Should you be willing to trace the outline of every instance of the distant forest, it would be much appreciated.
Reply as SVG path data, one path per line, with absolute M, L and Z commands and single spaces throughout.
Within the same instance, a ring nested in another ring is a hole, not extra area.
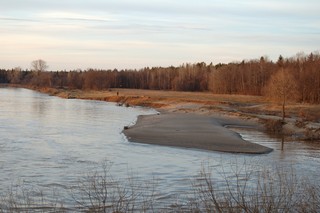
M 266 56 L 259 59 L 225 64 L 207 64 L 203 62 L 192 64 L 184 64 L 178 67 L 148 67 L 138 70 L 99 70 L 95 69 L 66 71 L 48 71 L 35 68 L 28 71 L 17 68 L 10 70 L 0 70 L 0 83 L 17 84 L 39 87 L 47 87 L 77 89 L 86 90 L 105 90 L 111 88 L 126 88 L 181 91 L 208 91 L 217 94 L 265 95 L 268 91 L 269 82 L 276 73 L 286 70 L 287 82 L 294 85 L 296 89 L 295 101 L 307 103 L 320 103 L 320 53 L 311 53 L 307 55 L 299 52 L 295 57 L 288 58 L 284 58 L 280 55 L 276 62 L 271 61 Z M 42 68 L 47 68 L 46 64 Z

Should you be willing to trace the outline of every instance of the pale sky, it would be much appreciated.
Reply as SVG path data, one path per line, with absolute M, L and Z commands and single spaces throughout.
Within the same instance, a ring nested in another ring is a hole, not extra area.
M 281 53 L 285 57 L 290 57 L 301 51 L 307 53 L 320 50 L 320 0 L 183 0 L 52 0 L 0 0 L 0 68 L 10 69 L 19 66 L 24 69 L 29 68 L 32 60 L 41 59 L 47 61 L 50 70 L 70 70 L 79 68 L 84 69 L 90 68 L 109 69 L 142 68 L 148 66 L 176 66 L 186 63 L 204 62 L 209 63 L 240 61 L 244 59 L 252 59 L 267 55 L 271 60 L 276 60 Z

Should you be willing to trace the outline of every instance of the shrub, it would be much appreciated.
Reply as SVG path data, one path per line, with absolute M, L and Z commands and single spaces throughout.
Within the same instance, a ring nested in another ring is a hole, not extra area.
M 283 132 L 283 128 L 284 122 L 282 120 L 266 119 L 268 120 L 264 120 L 264 124 L 267 131 L 274 134 L 280 134 Z
M 273 171 L 269 170 L 263 170 L 258 172 L 238 171 L 231 177 L 229 173 L 222 171 L 218 171 L 223 177 L 222 183 L 214 180 L 211 176 L 212 172 L 204 169 L 200 172 L 200 176 L 194 184 L 195 198 L 190 205 L 192 212 L 320 212 L 320 187 L 310 183 L 310 181 L 299 178 L 297 178 L 293 170 L 286 170 L 279 168 Z
M 292 168 L 286 169 L 279 168 L 273 169 L 260 169 L 249 167 L 245 164 L 241 166 L 235 164 L 231 169 L 221 167 L 214 171 L 208 165 L 208 168 L 203 167 L 198 174 L 193 180 L 190 188 L 193 192 L 193 194 L 186 193 L 182 203 L 175 203 L 168 199 L 163 207 L 159 200 L 157 200 L 154 179 L 148 182 L 130 177 L 123 180 L 117 180 L 111 175 L 110 168 L 111 164 L 105 162 L 102 167 L 87 173 L 89 174 L 80 179 L 76 187 L 70 187 L 73 189 L 71 194 L 73 199 L 76 203 L 74 207 L 66 208 L 63 202 L 59 199 L 59 195 L 55 194 L 55 199 L 46 199 L 45 194 L 41 191 L 20 186 L 13 187 L 0 201 L 0 212 L 104 212 L 221 212 L 226 212 L 230 213 L 237 212 L 320 212 L 320 186 L 302 178 L 297 177 Z M 212 173 L 216 172 L 221 175 L 213 178 Z

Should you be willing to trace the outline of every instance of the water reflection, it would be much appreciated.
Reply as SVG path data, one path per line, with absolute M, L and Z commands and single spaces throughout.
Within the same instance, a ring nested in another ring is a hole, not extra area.
M 296 141 L 284 138 L 270 138 L 266 133 L 245 129 L 235 129 L 235 131 L 239 132 L 244 139 L 250 141 L 258 143 L 262 145 L 267 146 L 274 149 L 274 151 L 267 155 L 262 157 L 263 161 L 263 164 L 278 165 L 285 167 L 293 166 L 297 172 L 298 176 L 299 174 L 303 177 L 307 176 L 310 179 L 319 183 L 320 179 L 314 169 L 320 165 L 320 144 L 315 142 Z

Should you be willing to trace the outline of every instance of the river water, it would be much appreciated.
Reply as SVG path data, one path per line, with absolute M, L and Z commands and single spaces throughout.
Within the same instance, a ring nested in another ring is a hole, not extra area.
M 137 107 L 119 107 L 112 103 L 85 100 L 63 99 L 42 94 L 31 90 L 15 88 L 0 88 L 0 194 L 6 193 L 12 185 L 19 184 L 39 188 L 43 191 L 48 191 L 54 188 L 61 192 L 67 199 L 68 195 L 67 189 L 86 175 L 89 169 L 106 161 L 112 162 L 111 172 L 114 177 L 120 178 L 132 175 L 145 180 L 157 179 L 157 199 L 176 199 L 190 188 L 192 180 L 198 173 L 203 164 L 209 164 L 211 168 L 221 167 L 228 168 L 229 166 L 246 164 L 258 169 L 277 167 L 293 167 L 298 175 L 305 176 L 319 184 L 318 170 L 320 166 L 320 146 L 314 143 L 286 141 L 282 144 L 281 140 L 271 138 L 261 132 L 243 129 L 235 129 L 244 139 L 270 147 L 274 149 L 272 153 L 261 155 L 234 154 L 168 147 L 130 143 L 122 133 L 123 127 L 134 123 L 138 115 L 156 113 L 155 110 Z

